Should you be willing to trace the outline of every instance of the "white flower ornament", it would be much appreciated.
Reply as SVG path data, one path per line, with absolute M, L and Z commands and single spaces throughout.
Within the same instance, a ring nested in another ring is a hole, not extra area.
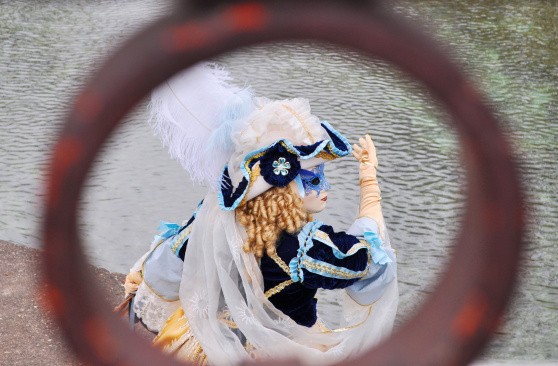
M 281 157 L 277 160 L 273 161 L 272 165 L 274 169 L 273 171 L 275 175 L 281 175 L 285 176 L 288 174 L 288 170 L 291 168 L 291 164 L 289 162 L 288 163 L 284 157 Z

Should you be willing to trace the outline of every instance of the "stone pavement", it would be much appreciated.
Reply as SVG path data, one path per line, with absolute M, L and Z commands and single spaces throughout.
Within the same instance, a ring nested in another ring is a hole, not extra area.
M 71 352 L 56 324 L 45 312 L 40 297 L 39 285 L 41 287 L 40 261 L 41 251 L 9 243 L 4 241 L 0 241 L 0 366 L 69 365 L 82 365 Z M 112 273 L 104 269 L 93 268 L 94 273 L 100 285 L 104 288 L 107 295 L 106 301 L 114 307 L 121 302 L 123 297 L 123 290 L 121 285 L 124 279 L 124 274 Z M 146 332 L 141 334 L 147 336 Z

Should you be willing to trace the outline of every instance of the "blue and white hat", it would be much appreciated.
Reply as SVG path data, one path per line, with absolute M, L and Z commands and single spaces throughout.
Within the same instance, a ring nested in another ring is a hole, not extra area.
M 274 101 L 262 98 L 255 99 L 256 108 L 239 126 L 238 130 L 232 132 L 231 139 L 234 146 L 234 151 L 221 176 L 221 185 L 218 193 L 220 206 L 225 210 L 233 210 L 244 201 L 255 197 L 273 186 L 280 187 L 286 186 L 298 176 L 300 169 L 309 169 L 327 161 L 351 154 L 351 144 L 327 122 L 321 121 L 312 113 L 307 99 L 299 98 Z
M 169 149 L 170 155 L 181 163 L 194 182 L 209 186 L 218 196 L 220 207 L 225 210 L 233 210 L 244 201 L 251 199 L 274 186 L 282 187 L 287 185 L 298 176 L 300 169 L 310 169 L 324 162 L 348 155 L 352 149 L 347 140 L 330 125 L 312 114 L 308 99 L 298 98 L 273 101 L 265 98 L 256 98 L 251 89 L 239 87 L 231 83 L 230 74 L 218 65 L 201 63 L 179 74 L 163 84 L 153 92 L 149 108 L 151 113 L 150 122 L 155 132 Z

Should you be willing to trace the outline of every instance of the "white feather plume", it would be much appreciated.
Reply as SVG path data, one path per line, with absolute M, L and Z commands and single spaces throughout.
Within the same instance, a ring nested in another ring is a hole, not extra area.
M 158 87 L 152 94 L 150 105 L 150 123 L 155 132 L 169 150 L 170 155 L 184 167 L 195 183 L 206 185 L 216 190 L 219 186 L 222 170 L 233 152 L 234 148 L 231 138 L 231 134 L 255 108 L 252 90 L 231 84 L 232 79 L 227 71 L 213 64 L 202 63 L 187 69 Z

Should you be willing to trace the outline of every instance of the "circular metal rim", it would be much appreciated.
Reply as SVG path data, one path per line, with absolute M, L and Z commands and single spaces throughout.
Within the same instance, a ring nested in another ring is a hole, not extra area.
M 180 70 L 202 60 L 236 48 L 268 41 L 310 39 L 330 42 L 355 49 L 370 57 L 390 62 L 424 84 L 436 99 L 446 106 L 454 118 L 452 122 L 458 133 L 467 170 L 468 200 L 463 226 L 448 270 L 419 312 L 380 346 L 368 351 L 354 360 L 354 364 L 368 364 L 371 359 L 377 364 L 466 364 L 480 351 L 496 328 L 514 283 L 524 229 L 523 199 L 510 147 L 491 112 L 484 104 L 482 98 L 441 50 L 424 36 L 377 8 L 351 7 L 334 1 L 314 2 L 277 1 L 262 3 L 239 3 L 221 6 L 210 12 L 188 17 L 184 11 L 155 24 L 131 40 L 104 65 L 78 96 L 54 150 L 49 177 L 44 224 L 46 296 L 74 347 L 83 358 L 94 364 L 182 364 L 161 355 L 136 337 L 112 316 L 86 270 L 78 233 L 76 215 L 82 187 L 98 150 L 125 114 L 154 87 Z

